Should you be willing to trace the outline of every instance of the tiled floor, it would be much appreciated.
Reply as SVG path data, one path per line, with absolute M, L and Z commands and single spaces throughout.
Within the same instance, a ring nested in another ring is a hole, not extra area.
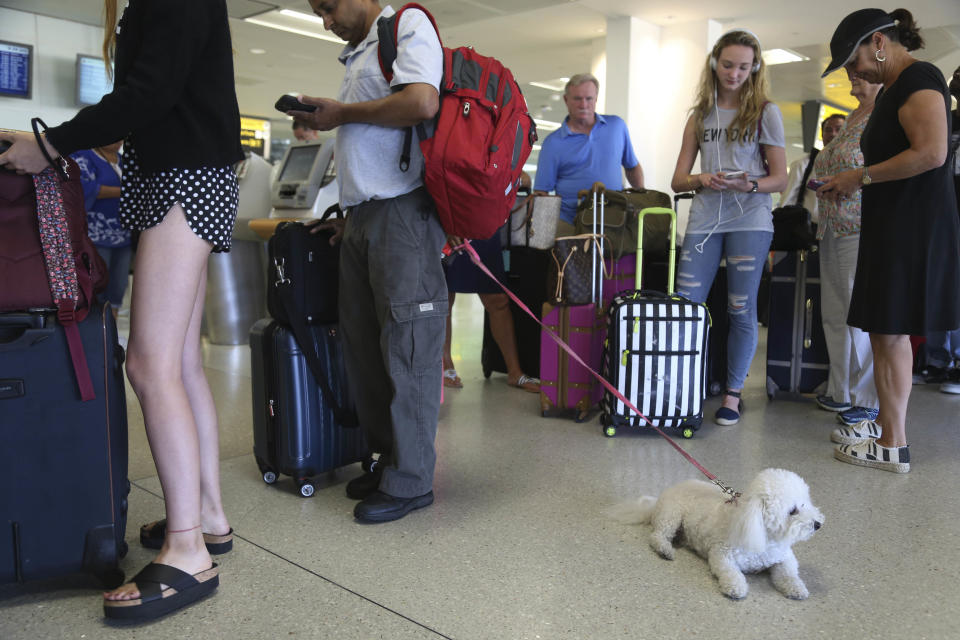
M 537 397 L 507 386 L 503 375 L 483 379 L 478 358 L 482 312 L 475 296 L 460 296 L 455 309 L 455 356 L 465 387 L 447 393 L 439 431 L 435 505 L 391 524 L 367 526 L 354 523 L 342 483 L 360 472 L 357 466 L 338 471 L 311 499 L 299 498 L 289 477 L 274 486 L 264 485 L 252 456 L 248 347 L 206 347 L 207 370 L 221 416 L 224 498 L 237 538 L 234 552 L 222 557 L 222 585 L 215 597 L 149 625 L 117 628 L 104 623 L 97 587 L 81 578 L 0 587 L 0 639 L 45 638 L 454 638 L 458 639 L 773 638 L 960 638 L 960 479 L 960 396 L 941 395 L 935 387 L 915 387 L 908 413 L 914 469 L 905 476 L 835 462 L 828 438 L 834 418 L 807 400 L 767 400 L 764 389 L 762 343 L 745 393 L 746 413 L 737 427 L 706 426 L 683 446 L 719 477 L 740 488 L 763 467 L 785 467 L 804 475 L 826 519 L 823 529 L 795 548 L 811 598 L 801 602 L 788 600 L 774 590 L 766 574 L 748 577 L 749 597 L 736 603 L 721 595 L 704 561 L 685 550 L 672 563 L 658 558 L 646 543 L 648 528 L 624 526 L 604 518 L 603 508 L 626 498 L 658 491 L 699 473 L 655 433 L 602 436 L 596 419 L 579 424 L 568 418 L 541 418 Z M 128 573 L 136 572 L 152 555 L 135 543 L 139 523 L 163 516 L 163 505 L 136 401 L 130 401 L 131 479 Z M 708 400 L 708 416 L 718 404 Z

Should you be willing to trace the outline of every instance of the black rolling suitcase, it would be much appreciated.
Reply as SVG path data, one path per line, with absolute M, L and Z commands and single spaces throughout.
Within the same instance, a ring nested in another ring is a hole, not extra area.
M 539 318 L 547 298 L 546 283 L 550 255 L 549 251 L 525 247 L 513 247 L 508 249 L 509 257 L 505 269 L 508 278 L 504 284 Z M 521 368 L 526 375 L 539 377 L 540 355 L 540 326 L 511 300 L 510 308 L 513 318 L 519 359 Z M 484 376 L 489 378 L 492 372 L 508 372 L 503 356 L 491 332 L 489 322 L 489 314 L 484 312 L 484 329 L 481 356 L 481 363 Z M 458 259 L 469 259 L 464 256 Z
M 369 454 L 360 428 L 345 428 L 343 415 L 352 415 L 343 362 L 340 339 L 335 325 L 312 325 L 307 330 L 311 337 L 309 347 L 313 349 L 324 372 L 329 393 L 321 389 L 312 372 L 306 354 L 290 329 L 271 319 L 263 319 L 254 324 L 250 335 L 253 408 L 254 453 L 264 481 L 272 485 L 281 473 L 293 477 L 303 497 L 313 496 L 315 488 L 311 478 L 325 472 L 360 461 L 366 462 L 369 469 Z
M 124 540 L 129 488 L 127 418 L 123 369 L 124 352 L 118 343 L 116 327 L 109 304 L 93 303 L 85 320 L 77 323 L 96 398 L 81 402 L 63 328 L 52 313 L 0 313 L 0 430 L 4 436 L 0 448 L 0 582 L 25 581 L 81 572 L 93 574 L 109 589 L 122 584 L 124 576 L 118 565 L 128 548 Z
M 829 358 L 825 342 L 820 305 L 820 278 L 818 252 L 811 251 L 775 252 L 771 275 L 766 364 L 766 391 L 771 400 L 780 392 L 795 394 L 819 393 L 825 388 L 829 371 Z

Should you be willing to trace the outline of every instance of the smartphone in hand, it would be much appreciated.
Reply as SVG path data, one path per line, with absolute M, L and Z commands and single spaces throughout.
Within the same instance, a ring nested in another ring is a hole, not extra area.
M 723 178 L 728 180 L 732 179 L 736 179 L 744 176 L 746 171 L 740 170 L 734 170 L 736 171 L 723 172 Z
M 815 179 L 810 179 L 807 183 L 807 188 L 815 191 L 826 184 L 826 182 L 821 180 Z
M 279 98 L 275 104 L 275 109 L 285 113 L 289 111 L 299 111 L 312 112 L 316 110 L 316 106 L 303 104 L 296 97 L 289 95 L 284 95 Z

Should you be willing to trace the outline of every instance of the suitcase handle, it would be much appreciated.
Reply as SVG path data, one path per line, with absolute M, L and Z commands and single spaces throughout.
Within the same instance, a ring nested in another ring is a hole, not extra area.
M 668 215 L 670 219 L 670 231 L 668 255 L 668 270 L 667 295 L 673 294 L 675 290 L 676 238 L 676 212 L 672 209 L 664 207 L 648 207 L 640 211 L 638 215 L 637 258 L 635 289 L 642 289 L 641 285 L 643 246 L 643 234 L 644 216 L 649 215 Z
M 53 326 L 39 328 L 23 327 L 22 331 L 11 340 L 6 340 L 0 341 L 0 353 L 16 351 L 31 347 L 33 345 L 52 336 L 55 330 Z

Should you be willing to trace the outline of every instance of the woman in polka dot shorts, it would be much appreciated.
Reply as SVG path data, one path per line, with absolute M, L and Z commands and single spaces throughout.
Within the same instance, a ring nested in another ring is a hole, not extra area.
M 45 149 L 53 157 L 125 139 L 120 214 L 125 228 L 142 231 L 135 263 L 127 373 L 141 405 L 166 504 L 166 518 L 140 529 L 141 544 L 159 550 L 159 555 L 128 583 L 103 595 L 105 616 L 137 621 L 149 620 L 189 604 L 214 591 L 219 582 L 219 569 L 210 556 L 232 549 L 232 530 L 222 508 L 219 479 L 218 423 L 216 410 L 202 366 L 200 329 L 209 252 L 229 250 L 239 191 L 232 165 L 242 158 L 230 36 L 225 0 L 131 0 L 117 22 L 117 0 L 106 0 L 105 58 L 115 61 L 115 88 L 99 103 L 81 110 L 73 119 L 46 132 Z M 0 159 L 6 167 L 36 174 L 48 165 L 33 135 L 3 133 L 0 137 L 14 143 Z

